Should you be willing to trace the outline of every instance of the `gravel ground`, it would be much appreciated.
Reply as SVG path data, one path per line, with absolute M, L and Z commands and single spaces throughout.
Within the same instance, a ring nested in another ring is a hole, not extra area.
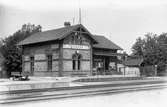
M 167 100 L 167 91 L 166 89 L 163 89 L 159 90 L 149 90 L 145 91 L 129 92 L 116 94 L 100 95 L 93 96 L 77 97 L 61 99 L 51 100 L 38 101 L 15 104 L 6 105 L 2 105 L 2 106 L 9 107 L 36 107 L 34 106 L 43 107 L 81 107 L 166 107 L 167 103 L 166 98 Z

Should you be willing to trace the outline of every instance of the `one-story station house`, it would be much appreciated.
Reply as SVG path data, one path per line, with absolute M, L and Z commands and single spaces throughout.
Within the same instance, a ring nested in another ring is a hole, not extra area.
M 141 70 L 143 67 L 143 59 L 138 57 L 139 58 L 133 57 L 135 58 L 132 57 L 130 57 L 126 59 L 123 63 L 125 68 L 125 72 L 122 74 L 127 75 L 140 76 Z
M 19 43 L 18 45 L 22 47 L 23 53 L 22 59 L 23 61 L 22 66 L 23 75 L 38 76 L 83 76 L 112 74 L 113 71 L 117 73 L 117 57 L 122 55 L 116 52 L 123 49 L 105 37 L 104 36 L 94 35 L 89 32 L 82 24 L 73 25 L 69 25 L 71 24 L 67 22 L 65 24 L 64 22 L 64 27 L 52 30 L 41 32 L 36 33 L 28 37 Z

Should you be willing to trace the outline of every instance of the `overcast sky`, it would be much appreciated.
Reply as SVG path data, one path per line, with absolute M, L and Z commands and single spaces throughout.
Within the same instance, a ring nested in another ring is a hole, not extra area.
M 137 37 L 142 36 L 148 32 L 151 32 L 159 34 L 163 32 L 167 32 L 167 0 L 0 0 L 0 37 L 4 37 L 8 36 L 12 34 L 19 29 L 20 29 L 23 24 L 27 23 L 31 23 L 36 25 L 40 24 L 43 28 L 43 31 L 58 28 L 63 26 L 64 21 L 70 21 L 73 25 L 73 18 L 75 18 L 74 24 L 78 24 L 78 8 L 81 7 L 82 13 L 82 23 L 92 34 L 96 34 L 103 35 L 110 39 L 110 40 L 114 42 L 124 49 L 126 52 L 131 53 L 131 48 L 135 41 Z

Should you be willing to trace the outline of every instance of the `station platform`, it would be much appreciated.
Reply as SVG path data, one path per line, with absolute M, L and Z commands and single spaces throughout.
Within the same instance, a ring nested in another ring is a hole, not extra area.
M 141 79 L 136 79 L 131 80 L 127 79 L 128 80 L 117 80 L 122 76 L 92 76 L 90 77 L 30 77 L 30 80 L 28 81 L 15 81 L 7 79 L 0 79 L 0 93 L 3 92 L 11 91 L 24 90 L 42 89 L 44 89 L 48 88 L 48 89 L 52 88 L 69 87 L 86 86 L 94 85 L 111 84 L 125 84 L 132 83 L 147 82 L 160 81 L 165 82 L 167 79 L 166 77 L 145 77 Z M 113 80 L 115 81 L 102 81 L 94 82 L 96 81 L 90 82 L 92 81 L 86 82 L 79 82 L 76 80 L 86 79 L 84 80 L 101 79 L 106 79 L 104 78 L 108 79 L 108 78 Z M 131 78 L 130 76 L 126 76 L 125 78 Z M 118 79 L 116 80 L 112 79 L 114 78 Z

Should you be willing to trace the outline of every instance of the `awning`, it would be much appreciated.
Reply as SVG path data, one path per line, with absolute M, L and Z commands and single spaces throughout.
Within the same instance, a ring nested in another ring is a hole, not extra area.
M 94 52 L 93 55 L 104 56 L 122 56 L 124 54 L 118 53 L 114 53 L 102 52 Z

